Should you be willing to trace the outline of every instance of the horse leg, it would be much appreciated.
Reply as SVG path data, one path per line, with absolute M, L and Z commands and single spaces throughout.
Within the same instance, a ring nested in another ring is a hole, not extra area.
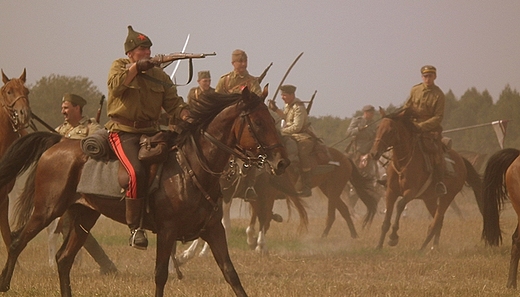
M 256 213 L 258 217 L 259 225 L 259 232 L 257 241 L 257 245 L 255 251 L 263 255 L 268 255 L 268 250 L 266 244 L 266 234 L 270 227 L 270 223 L 272 218 L 274 203 L 273 195 L 269 195 L 265 193 L 262 193 L 263 189 L 259 189 L 258 194 L 262 199 L 256 202 L 258 207 Z
M 70 271 L 74 262 L 74 260 L 78 252 L 83 246 L 92 228 L 101 214 L 80 204 L 75 204 L 70 207 L 68 211 L 69 219 L 65 224 L 69 224 L 68 232 L 65 235 L 64 242 L 56 254 L 56 261 L 58 269 L 58 273 L 60 282 L 60 289 L 63 296 L 72 296 L 70 281 Z
M 384 219 L 382 225 L 381 229 L 381 233 L 378 244 L 375 249 L 382 249 L 386 235 L 389 230 L 391 226 L 391 220 L 394 208 L 394 206 L 398 197 L 398 196 L 394 194 L 390 194 L 388 190 L 387 189 L 386 200 L 386 210 Z
M 155 283 L 156 287 L 155 294 L 156 297 L 164 297 L 164 288 L 168 278 L 168 269 L 170 257 L 172 252 L 175 252 L 176 237 L 173 230 L 175 230 L 171 223 L 166 225 L 157 232 L 157 247 L 156 252 L 155 275 Z M 178 270 L 178 274 L 182 279 L 182 274 Z M 221 235 L 225 237 L 225 232 Z
M 214 257 L 219 267 L 222 272 L 225 279 L 230 285 L 232 289 L 237 297 L 247 297 L 247 294 L 244 289 L 239 278 L 230 258 L 228 248 L 227 242 L 225 239 L 225 230 L 221 224 L 214 224 L 211 229 L 205 230 L 207 231 L 200 235 L 208 243 L 210 247 Z
M 444 217 L 447 210 L 450 204 L 453 200 L 454 196 L 448 197 L 449 194 L 443 197 L 439 200 L 437 208 L 434 215 L 433 220 L 428 229 L 427 237 L 423 243 L 420 250 L 424 250 L 434 236 L 435 236 L 434 245 L 432 248 L 437 248 L 439 243 L 440 234 L 443 224 Z M 435 201 L 431 202 L 435 204 Z
M 171 257 L 172 259 L 176 258 L 178 262 L 179 266 L 180 265 L 184 264 L 193 258 L 195 254 L 196 250 L 201 239 L 197 239 L 192 242 L 190 246 L 179 255 L 177 257 L 175 254 L 175 250 L 172 250 L 172 253 Z M 174 260 L 170 261 L 170 271 L 172 271 L 173 265 L 173 261 Z
M 49 266 L 53 267 L 56 263 L 55 259 L 57 251 L 57 248 L 59 236 L 59 232 L 56 230 L 58 226 L 59 219 L 56 219 L 51 222 L 47 228 L 46 227 L 48 238 L 47 236 L 48 248 L 48 256 Z
M 327 210 L 327 214 L 326 225 L 324 230 L 321 236 L 321 238 L 325 238 L 327 237 L 334 222 L 336 217 L 336 208 L 333 203 L 329 200 L 328 199 Z
M 250 249 L 253 250 L 256 248 L 257 243 L 257 239 L 255 236 L 256 231 L 255 230 L 255 226 L 257 218 L 257 213 L 256 215 L 255 207 L 257 207 L 255 202 L 251 201 L 252 211 L 249 225 L 246 229 L 246 233 L 247 243 Z
M 7 292 L 10 288 L 10 281 L 11 281 L 17 259 L 22 251 L 24 250 L 28 243 L 30 241 L 51 222 L 59 215 L 40 212 L 35 209 L 32 214 L 29 220 L 18 236 L 14 239 L 9 248 L 7 261 L 0 276 L 0 292 Z
M 10 246 L 11 242 L 11 231 L 9 223 L 9 198 L 7 193 L 7 189 L 3 188 L 5 189 L 0 190 L 0 226 L 0 230 L 2 237 L 3 241 L 7 249 Z
M 520 246 L 519 229 L 518 224 L 512 237 L 512 242 L 510 262 L 509 270 L 509 274 L 507 284 L 507 288 L 512 288 L 516 289 L 517 287 L 517 275 L 520 256 Z
M 225 229 L 226 234 L 225 234 L 227 239 L 228 238 L 231 228 L 230 210 L 232 205 L 232 199 L 229 200 L 229 202 L 226 202 L 225 199 L 224 199 L 222 207 L 223 211 L 222 223 Z
M 396 210 L 396 214 L 393 226 L 392 227 L 392 232 L 389 236 L 389 243 L 388 241 L 389 246 L 395 246 L 397 245 L 399 241 L 399 237 L 397 233 L 399 229 L 400 225 L 400 219 L 409 201 L 403 197 L 403 198 L 398 201 L 397 203 Z
M 330 203 L 336 208 L 347 223 L 352 238 L 358 238 L 358 235 L 351 217 L 349 209 L 343 201 L 340 196 L 341 193 L 336 193 L 332 190 L 329 190 L 329 188 L 334 188 L 332 185 L 328 184 L 328 186 L 325 184 L 320 186 L 320 188 L 324 194 L 328 197 Z

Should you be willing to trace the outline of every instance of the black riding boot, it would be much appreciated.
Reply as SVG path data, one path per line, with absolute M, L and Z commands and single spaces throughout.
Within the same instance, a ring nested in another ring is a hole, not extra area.
M 300 197 L 310 197 L 312 194 L 311 187 L 312 189 L 312 178 L 311 171 L 301 172 L 301 185 L 302 183 L 301 191 L 297 192 Z
M 129 245 L 135 248 L 139 249 L 146 250 L 148 245 L 148 241 L 145 232 L 145 230 L 140 228 L 141 218 L 145 199 L 137 199 L 125 198 L 126 206 L 126 217 L 127 225 L 129 226 L 131 234 L 129 241 Z

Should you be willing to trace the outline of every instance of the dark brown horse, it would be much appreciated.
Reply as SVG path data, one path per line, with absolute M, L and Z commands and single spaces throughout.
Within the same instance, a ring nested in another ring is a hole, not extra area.
M 191 110 L 195 122 L 177 137 L 177 149 L 171 152 L 163 167 L 159 189 L 152 194 L 149 200 L 150 212 L 144 216 L 143 226 L 157 234 L 157 247 L 155 271 L 156 296 L 163 296 L 168 274 L 168 261 L 176 240 L 188 241 L 200 237 L 209 243 L 215 259 L 225 278 L 237 296 L 247 296 L 231 261 L 222 224 L 221 194 L 219 182 L 220 176 L 231 154 L 250 162 L 263 162 L 276 174 L 282 173 L 289 164 L 286 151 L 276 130 L 274 122 L 262 100 L 268 95 L 265 88 L 262 99 L 245 89 L 242 93 L 233 95 L 209 94 L 200 106 Z M 71 218 L 71 231 L 64 241 L 56 256 L 62 296 L 71 296 L 70 271 L 75 255 L 82 246 L 87 234 L 101 214 L 120 222 L 125 223 L 125 211 L 124 200 L 75 193 L 86 158 L 77 141 L 64 139 L 52 133 L 37 132 L 28 135 L 15 142 L 0 163 L 0 187 L 9 182 L 29 163 L 38 159 L 34 183 L 34 209 L 26 225 L 14 239 L 10 247 L 7 262 L 0 277 L 0 291 L 8 291 L 17 258 L 29 241 L 51 222 L 68 210 Z M 251 153 L 237 150 L 237 145 Z M 244 158 L 256 153 L 258 158 Z
M 9 79 L 2 70 L 2 80 L 4 84 L 0 90 L 0 102 L 1 106 L 0 115 L 0 156 L 1 158 L 14 141 L 27 133 L 25 129 L 27 128 L 31 118 L 31 113 L 28 96 L 29 92 L 25 86 L 26 76 L 25 68 L 20 77 Z M 9 247 L 11 240 L 11 232 L 8 220 L 8 215 L 9 203 L 8 194 L 15 183 L 9 183 L 7 186 L 0 189 L 0 229 L 4 243 Z
M 371 154 L 377 159 L 390 147 L 394 148 L 392 160 L 387 170 L 386 211 L 381 234 L 377 248 L 382 249 L 386 234 L 390 230 L 392 214 L 396 205 L 396 216 L 390 237 L 389 246 L 397 245 L 399 238 L 397 234 L 401 215 L 407 203 L 414 199 L 422 199 L 433 219 L 421 248 L 422 251 L 433 238 L 433 248 L 438 246 L 445 213 L 455 196 L 463 188 L 465 181 L 472 187 L 478 204 L 481 204 L 481 191 L 482 183 L 480 177 L 471 164 L 450 148 L 446 154 L 450 158 L 449 162 L 453 169 L 446 175 L 444 181 L 447 188 L 447 194 L 439 197 L 435 192 L 432 176 L 419 143 L 420 139 L 418 134 L 414 131 L 412 120 L 413 115 L 411 109 L 405 109 L 386 116 L 382 110 L 382 119 L 379 125 Z M 396 204 L 398 197 L 403 197 L 400 201 Z
M 367 208 L 367 212 L 363 221 L 363 227 L 372 222 L 373 218 L 376 214 L 378 201 L 374 195 L 367 190 L 367 184 L 371 181 L 363 177 L 351 159 L 341 152 L 331 147 L 327 147 L 328 153 L 331 159 L 327 164 L 321 164 L 312 169 L 312 188 L 318 187 L 321 191 L 328 199 L 328 209 L 326 222 L 322 237 L 327 236 L 335 220 L 336 209 L 347 223 L 352 238 L 357 238 L 358 236 L 355 226 L 352 220 L 348 206 L 343 201 L 340 196 L 348 182 L 350 182 Z M 290 165 L 287 171 L 288 179 L 294 184 L 296 184 L 297 176 L 297 169 Z
M 512 237 L 512 243 L 510 260 L 509 273 L 507 284 L 508 288 L 517 288 L 517 279 L 518 267 L 520 256 L 520 156 L 520 151 L 513 148 L 508 148 L 497 152 L 490 157 L 486 166 L 484 176 L 483 214 L 484 218 L 483 230 L 482 235 L 488 245 L 495 246 L 501 245 L 502 239 L 502 233 L 500 227 L 500 211 L 502 208 L 505 200 L 509 197 L 511 204 L 517 215 L 517 223 L 516 228 Z

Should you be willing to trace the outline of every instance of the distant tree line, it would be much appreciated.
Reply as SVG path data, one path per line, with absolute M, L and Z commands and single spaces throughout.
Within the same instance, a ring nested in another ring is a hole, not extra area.
M 442 124 L 445 131 L 458 128 L 469 127 L 498 120 L 510 120 L 507 127 L 504 147 L 520 148 L 520 94 L 507 84 L 495 102 L 487 90 L 480 92 L 474 87 L 467 90 L 460 98 L 456 97 L 450 89 L 446 94 L 446 103 L 445 116 Z M 61 105 L 61 99 L 64 93 L 75 93 L 85 98 L 88 103 L 85 107 L 83 113 L 91 117 L 95 117 L 97 112 L 102 94 L 96 86 L 87 78 L 79 76 L 70 77 L 53 74 L 47 77 L 43 77 L 33 85 L 29 85 L 30 93 L 30 102 L 33 112 L 52 127 L 56 127 L 64 121 L 60 113 Z M 463 150 L 490 155 L 500 149 L 497 137 L 491 125 L 487 125 L 445 134 L 443 135 L 452 138 L 454 150 Z M 316 133 L 328 145 L 343 151 L 351 140 L 345 138 L 346 132 L 352 118 L 342 118 L 331 116 L 312 116 L 311 110 L 311 122 Z M 106 120 L 106 100 L 103 105 L 100 122 L 104 124 Z M 383 109 L 387 112 L 395 111 L 399 106 L 390 105 Z M 362 115 L 362 111 L 358 110 L 353 117 Z M 39 130 L 45 130 L 42 125 L 38 125 Z

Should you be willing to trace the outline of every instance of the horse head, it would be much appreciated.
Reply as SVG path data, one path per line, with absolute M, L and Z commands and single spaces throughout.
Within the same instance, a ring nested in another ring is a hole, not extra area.
M 7 113 L 11 122 L 14 132 L 18 132 L 19 130 L 27 127 L 31 118 L 32 113 L 29 105 L 29 101 L 28 97 L 29 91 L 25 86 L 26 78 L 26 70 L 25 68 L 22 74 L 19 78 L 9 79 L 2 70 L 2 79 L 4 84 L 0 90 L 1 97 L 0 99 L 2 107 Z
M 282 144 L 282 139 L 275 126 L 275 122 L 264 102 L 268 94 L 268 85 L 266 85 L 260 97 L 254 93 L 249 91 L 247 87 L 242 90 L 242 100 L 243 107 L 240 116 L 236 119 L 232 130 L 235 136 L 237 142 L 237 146 L 249 154 L 258 155 L 257 165 L 262 166 L 265 162 L 269 165 L 271 173 L 278 175 L 283 173 L 290 163 L 287 152 Z
M 412 131 L 414 126 L 411 119 L 414 117 L 414 112 L 409 108 L 402 108 L 392 113 L 386 114 L 380 107 L 380 112 L 382 116 L 380 124 L 379 124 L 374 143 L 370 152 L 374 160 L 378 160 L 386 150 L 392 147 L 397 147 L 406 144 L 405 142 L 410 141 L 412 136 Z

